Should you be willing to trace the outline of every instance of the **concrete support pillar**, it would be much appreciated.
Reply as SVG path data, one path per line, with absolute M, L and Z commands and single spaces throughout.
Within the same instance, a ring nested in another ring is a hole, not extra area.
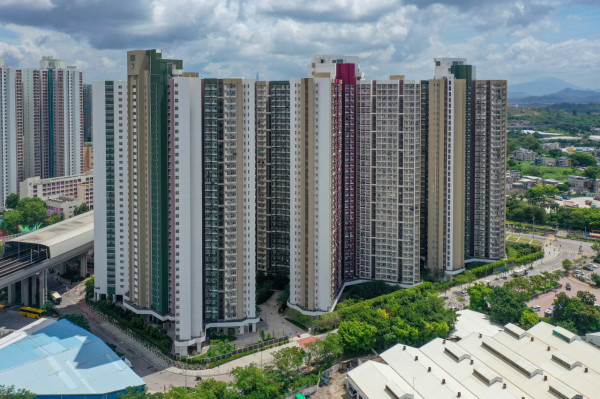
M 256 331 L 256 323 L 252 323 L 252 333 L 255 333 Z
M 39 275 L 39 298 L 40 306 L 42 306 L 47 300 L 47 280 L 48 272 L 47 270 L 43 270 Z
M 15 303 L 16 295 L 16 284 L 12 284 L 7 287 L 8 291 L 8 304 L 13 304 Z
M 29 302 L 33 304 L 38 303 L 39 305 L 39 300 L 36 300 L 38 292 L 37 291 L 37 285 L 38 277 L 39 276 L 35 275 L 30 278 L 31 282 L 31 292 L 30 290 L 31 302 Z
M 64 274 L 66 271 L 66 262 L 67 261 L 63 262 L 59 265 L 57 267 L 58 269 L 60 274 Z
M 81 277 L 85 277 L 87 274 L 87 252 L 86 254 L 82 254 L 80 257 L 80 275 Z
M 238 333 L 240 334 L 244 334 L 244 326 L 239 326 L 239 330 Z
M 29 279 L 30 278 L 26 278 L 21 281 L 21 302 L 22 302 L 24 306 L 29 306 L 30 302 L 29 280 Z

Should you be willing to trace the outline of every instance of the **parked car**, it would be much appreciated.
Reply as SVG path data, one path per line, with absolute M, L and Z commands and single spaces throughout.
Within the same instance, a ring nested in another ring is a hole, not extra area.
M 571 284 L 569 283 L 567 283 L 565 288 L 567 289 L 565 290 L 571 290 Z
M 592 263 L 588 264 L 588 266 L 594 269 L 595 269 L 599 266 L 595 265 L 597 264 Z
M 583 267 L 583 269 L 588 271 L 592 271 L 594 270 L 591 266 L 587 265 Z
M 531 305 L 531 309 L 535 311 L 538 311 L 542 308 L 538 305 L 533 305 L 532 307 Z

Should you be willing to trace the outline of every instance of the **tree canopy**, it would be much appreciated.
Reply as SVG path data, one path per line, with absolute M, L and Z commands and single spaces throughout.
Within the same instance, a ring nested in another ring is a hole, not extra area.
M 5 200 L 5 207 L 8 209 L 15 209 L 19 200 L 19 194 L 15 193 L 12 193 L 7 196 Z

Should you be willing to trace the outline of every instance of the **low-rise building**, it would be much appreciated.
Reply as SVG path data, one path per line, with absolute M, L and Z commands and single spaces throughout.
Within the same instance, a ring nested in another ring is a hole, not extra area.
M 557 162 L 555 158 L 539 156 L 536 159 L 535 164 L 541 166 L 555 167 L 557 166 Z
M 437 338 L 420 348 L 399 344 L 382 353 L 377 361 L 369 360 L 349 372 L 345 383 L 347 392 L 355 399 L 373 399 L 386 397 L 431 399 L 446 398 L 516 399 L 523 398 L 549 399 L 564 398 L 596 398 L 600 389 L 600 349 L 585 342 L 568 330 L 542 322 L 526 331 L 510 323 L 498 332 L 488 326 L 474 324 L 470 333 L 463 334 L 458 342 Z
M 509 179 L 512 183 L 513 182 L 519 179 L 521 175 L 521 174 L 520 170 L 507 170 L 506 174 L 507 178 L 508 181 Z
M 537 156 L 537 153 L 531 150 L 527 149 L 519 148 L 511 153 L 510 156 L 512 159 L 520 161 L 535 161 Z
M 569 157 L 563 156 L 556 159 L 556 166 L 561 167 L 571 167 L 572 165 L 572 161 Z
M 545 150 L 560 149 L 560 143 L 556 142 L 551 142 L 553 143 L 546 143 L 542 144 L 542 149 Z
M 568 175 L 568 184 L 570 185 L 571 189 L 578 191 L 584 191 L 588 190 L 591 185 L 592 181 L 588 178 L 583 176 L 572 175 Z
M 76 198 L 80 198 L 87 204 L 90 209 L 93 209 L 93 170 L 80 174 L 53 178 L 43 179 L 36 177 L 29 178 L 20 183 L 20 188 L 19 193 L 21 198 L 32 197 L 37 197 L 45 200 L 59 196 L 67 196 Z
M 48 217 L 49 216 L 56 213 L 62 216 L 66 219 L 73 217 L 76 209 L 84 203 L 84 202 L 81 198 L 77 198 L 65 196 L 57 196 L 59 197 L 52 198 L 45 201 L 46 208 Z

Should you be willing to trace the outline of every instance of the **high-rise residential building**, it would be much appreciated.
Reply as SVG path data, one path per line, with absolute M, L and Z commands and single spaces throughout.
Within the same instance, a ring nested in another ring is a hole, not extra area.
M 434 278 L 441 278 L 444 274 L 452 274 L 464 269 L 465 235 L 465 126 L 466 84 L 465 79 L 457 79 L 450 71 L 452 64 L 465 61 L 442 58 L 436 59 L 435 76 L 429 83 L 428 155 L 427 264 L 427 273 Z
M 127 52 L 128 132 L 129 244 L 129 278 L 128 296 L 124 304 L 141 313 L 145 311 L 162 320 L 169 314 L 169 280 L 168 255 L 169 249 L 168 210 L 169 200 L 166 188 L 168 175 L 167 128 L 167 120 L 169 112 L 167 102 L 167 84 L 175 69 L 182 70 L 182 61 L 163 59 L 160 50 L 140 50 Z
M 204 233 L 203 239 L 204 295 L 205 327 L 231 328 L 236 326 L 241 333 L 248 328 L 254 330 L 258 321 L 255 310 L 256 236 L 256 154 L 255 81 L 247 79 L 203 79 L 203 88 L 203 211 Z
M 83 134 L 84 142 L 91 142 L 92 140 L 93 129 L 92 112 L 92 100 L 93 96 L 92 91 L 92 85 L 88 84 L 83 84 L 83 96 L 82 100 L 83 104 Z
M 257 253 L 257 270 L 269 273 L 284 275 L 289 275 L 290 243 L 289 231 L 290 227 L 290 193 L 290 88 L 289 81 L 267 81 L 265 82 L 256 82 L 256 98 L 255 102 L 256 110 L 256 201 L 257 223 L 256 227 Z
M 422 134 L 423 90 L 421 81 L 407 81 L 401 76 L 392 76 L 389 80 L 363 81 L 359 83 L 357 100 L 359 179 L 358 187 L 359 197 L 358 238 L 358 276 L 362 279 L 376 279 L 409 286 L 420 283 L 422 211 Z
M 120 302 L 129 290 L 129 208 L 128 145 L 127 83 L 123 81 L 94 81 L 94 117 L 95 130 L 100 133 L 94 137 L 94 147 L 97 152 L 97 168 L 94 173 L 96 189 L 94 196 L 94 209 L 95 213 L 94 230 L 95 280 L 95 296 L 96 300 L 110 297 Z
M 19 183 L 24 179 L 23 162 L 23 147 L 24 143 L 22 81 L 21 75 L 22 71 L 18 68 L 3 66 L 3 62 L 0 58 L 0 141 L 1 145 L 0 150 L 0 209 L 4 209 L 6 197 L 13 193 L 18 193 Z
M 334 274 L 334 284 L 336 290 L 340 289 L 345 282 L 355 279 L 357 272 L 356 268 L 357 228 L 357 162 L 356 101 L 356 84 L 363 77 L 359 70 L 358 57 L 354 56 L 315 56 L 311 58 L 311 63 L 307 67 L 308 77 L 330 76 L 341 87 L 340 122 L 342 131 L 341 138 L 341 158 L 342 166 L 341 173 L 342 179 L 340 196 L 342 217 L 339 234 L 341 239 L 339 246 L 341 261 Z
M 477 259 L 502 259 L 505 255 L 505 225 L 506 215 L 505 194 L 507 110 L 507 82 L 503 80 L 474 80 L 473 85 L 473 95 L 472 124 L 474 157 L 471 180 L 473 185 L 471 202 L 473 231 L 471 238 L 473 242 L 472 251 L 469 255 Z
M 290 246 L 290 306 L 307 314 L 320 314 L 331 310 L 335 296 L 341 286 L 342 274 L 342 174 L 342 85 L 328 73 L 314 77 L 290 80 Z
M 24 134 L 25 138 L 24 163 L 24 177 L 32 177 L 39 176 L 43 178 L 56 177 L 82 173 L 83 169 L 83 92 L 82 73 L 74 67 L 67 66 L 66 62 L 46 57 L 40 62 L 41 69 L 23 69 Z

